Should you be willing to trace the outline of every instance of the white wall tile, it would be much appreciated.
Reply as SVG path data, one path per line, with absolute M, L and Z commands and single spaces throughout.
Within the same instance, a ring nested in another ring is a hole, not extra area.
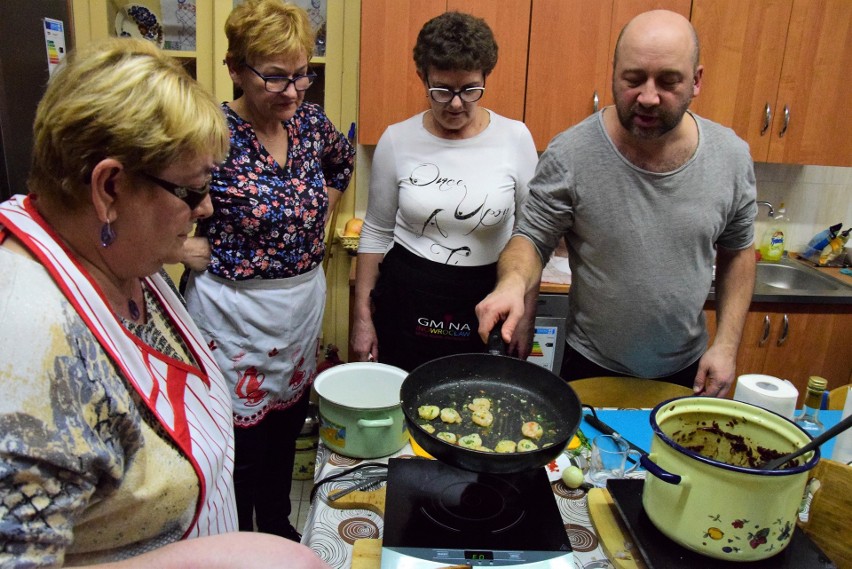
M 784 203 L 790 221 L 788 225 L 788 250 L 801 251 L 805 245 L 815 234 L 836 223 L 843 223 L 845 228 L 852 225 L 852 168 L 786 165 L 758 163 L 755 167 L 758 199 L 769 201 L 777 208 Z M 756 239 L 758 244 L 770 223 L 762 207 L 756 222 Z

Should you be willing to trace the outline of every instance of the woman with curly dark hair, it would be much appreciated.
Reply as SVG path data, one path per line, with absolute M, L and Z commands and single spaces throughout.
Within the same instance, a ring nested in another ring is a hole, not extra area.
M 516 209 L 525 196 L 538 159 L 531 135 L 524 124 L 498 115 L 478 104 L 486 92 L 486 79 L 496 65 L 498 49 L 491 30 L 484 20 L 460 12 L 447 12 L 428 21 L 420 31 L 413 53 L 418 75 L 430 104 L 429 110 L 389 127 L 380 139 L 373 158 L 367 214 L 360 238 L 355 292 L 354 319 L 350 342 L 354 360 L 374 359 L 409 370 L 426 361 L 450 354 L 483 351 L 484 347 L 476 332 L 478 324 L 473 307 L 492 289 L 496 279 L 496 261 L 513 228 Z M 518 336 L 509 352 L 526 358 L 532 336 L 532 322 L 530 318 L 527 337 Z

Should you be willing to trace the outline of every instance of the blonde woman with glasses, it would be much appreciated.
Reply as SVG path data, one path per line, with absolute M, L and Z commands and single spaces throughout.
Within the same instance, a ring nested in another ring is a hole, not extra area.
M 117 39 L 69 56 L 51 78 L 35 117 L 33 161 L 28 183 L 31 194 L 14 196 L 0 205 L 0 380 L 0 568 L 107 565 L 111 568 L 250 567 L 325 567 L 309 549 L 274 536 L 238 533 L 233 484 L 233 433 L 229 389 L 210 349 L 177 295 L 159 273 L 164 263 L 177 263 L 193 223 L 212 215 L 208 191 L 211 173 L 228 151 L 228 129 L 217 103 L 174 61 L 145 40 Z
M 310 387 L 316 373 L 318 344 L 326 296 L 326 281 L 322 269 L 326 220 L 351 179 L 355 150 L 317 105 L 305 101 L 305 95 L 316 77 L 309 66 L 315 36 L 305 11 L 280 0 L 247 0 L 233 10 L 224 25 L 229 47 L 225 60 L 232 80 L 241 93 L 237 99 L 222 105 L 229 126 L 230 148 L 225 162 L 212 173 L 211 190 L 214 214 L 200 222 L 195 238 L 188 241 L 185 260 L 192 269 L 187 288 L 187 307 L 199 325 L 227 379 L 234 409 L 236 467 L 234 476 L 240 528 L 275 534 L 299 541 L 300 535 L 287 519 L 292 507 L 289 498 L 296 440 L 307 416 Z

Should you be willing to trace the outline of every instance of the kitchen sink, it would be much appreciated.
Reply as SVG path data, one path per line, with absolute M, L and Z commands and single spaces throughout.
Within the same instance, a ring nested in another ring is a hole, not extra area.
M 765 263 L 761 262 L 757 263 L 756 283 L 787 290 L 797 290 L 820 291 L 843 290 L 848 288 L 845 284 L 829 276 L 821 274 L 818 270 L 806 266 L 802 263 L 789 262 Z
M 852 286 L 818 269 L 803 262 L 788 258 L 785 258 L 775 263 L 765 262 L 757 262 L 753 301 L 762 302 L 791 302 L 852 304 Z M 709 291 L 708 300 L 715 300 L 715 278 Z

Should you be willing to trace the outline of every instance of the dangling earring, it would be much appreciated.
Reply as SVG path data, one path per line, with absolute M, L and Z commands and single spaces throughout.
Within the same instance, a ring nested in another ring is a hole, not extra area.
M 116 239 L 116 235 L 113 229 L 112 229 L 109 221 L 104 223 L 101 229 L 100 235 L 101 245 L 104 249 L 108 247 L 114 243 Z

